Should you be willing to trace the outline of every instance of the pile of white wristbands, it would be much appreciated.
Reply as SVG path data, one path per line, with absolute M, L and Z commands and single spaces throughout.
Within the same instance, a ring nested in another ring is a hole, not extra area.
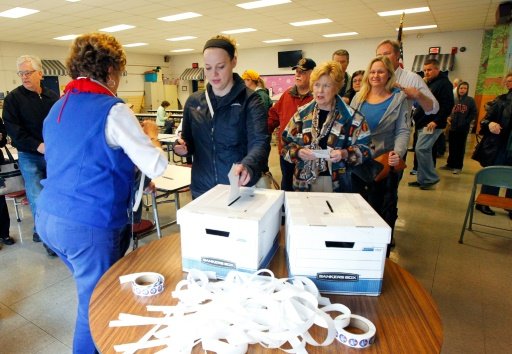
M 121 313 L 118 320 L 110 321 L 110 327 L 149 325 L 155 326 L 137 342 L 114 346 L 115 352 L 134 353 L 140 349 L 166 346 L 157 353 L 169 353 L 178 354 L 191 353 L 193 347 L 201 342 L 203 349 L 222 354 L 238 354 L 247 353 L 248 345 L 257 343 L 267 348 L 278 348 L 287 353 L 307 353 L 306 344 L 317 346 L 329 346 L 336 337 L 342 343 L 355 348 L 364 348 L 373 343 L 375 338 L 375 326 L 366 318 L 352 314 L 348 308 L 341 304 L 331 304 L 329 299 L 321 296 L 313 282 L 305 277 L 300 277 L 277 279 L 271 271 L 265 269 L 253 274 L 232 271 L 221 281 L 210 281 L 209 273 L 191 269 L 186 279 L 179 282 L 172 296 L 180 300 L 176 306 L 147 306 L 147 311 L 163 313 L 163 317 L 150 317 Z M 320 343 L 310 335 L 309 330 L 314 324 L 325 329 L 325 338 Z M 363 334 L 354 334 L 344 329 L 349 325 L 364 330 Z M 333 319 L 330 313 L 342 313 Z M 122 277 L 125 281 L 131 275 Z

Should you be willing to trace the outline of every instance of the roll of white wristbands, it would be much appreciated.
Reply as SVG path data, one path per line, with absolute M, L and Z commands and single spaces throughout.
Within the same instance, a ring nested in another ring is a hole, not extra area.
M 152 296 L 161 293 L 164 289 L 164 278 L 162 274 L 151 272 L 143 272 L 139 273 L 135 273 L 119 277 L 121 284 L 129 282 L 133 283 L 132 284 L 132 290 L 135 295 L 140 296 Z
M 300 277 L 277 279 L 270 270 L 261 270 L 253 274 L 231 271 L 223 281 L 210 281 L 209 274 L 198 270 L 190 270 L 186 279 L 178 282 L 172 296 L 180 300 L 176 306 L 146 306 L 149 312 L 159 312 L 164 316 L 153 317 L 125 314 L 121 313 L 118 320 L 110 321 L 110 327 L 148 325 L 156 325 L 137 342 L 114 346 L 116 352 L 133 353 L 139 349 L 166 346 L 161 353 L 190 353 L 196 344 L 201 343 L 204 350 L 224 354 L 238 354 L 247 353 L 248 345 L 258 343 L 267 348 L 279 348 L 288 353 L 306 353 L 306 344 L 317 346 L 329 346 L 336 337 L 343 343 L 341 336 L 345 336 L 347 345 L 357 340 L 357 345 L 350 346 L 361 348 L 370 344 L 370 339 L 375 337 L 375 326 L 369 321 L 357 315 L 352 315 L 349 309 L 341 304 L 331 304 L 329 299 L 321 296 L 313 282 L 305 277 Z M 348 325 L 359 327 L 359 322 L 372 324 L 364 335 L 351 334 L 343 329 Z M 319 342 L 308 332 L 313 325 L 325 328 L 323 340 Z M 140 275 L 149 273 L 137 273 L 126 277 L 133 281 Z M 283 350 L 282 345 L 292 348 Z
M 344 327 L 336 327 L 338 333 L 337 338 L 341 343 L 351 347 L 358 348 L 364 348 L 374 343 L 375 339 L 376 329 L 375 325 L 370 321 L 362 316 L 356 315 L 350 315 L 350 321 L 349 326 L 360 329 L 365 332 L 360 334 L 355 334 L 347 331 Z

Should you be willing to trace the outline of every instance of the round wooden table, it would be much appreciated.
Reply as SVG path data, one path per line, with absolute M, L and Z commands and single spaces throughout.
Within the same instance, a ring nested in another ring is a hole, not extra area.
M 92 296 L 89 313 L 91 330 L 96 346 L 101 353 L 115 353 L 114 345 L 135 342 L 154 326 L 109 327 L 109 321 L 118 319 L 119 312 L 149 316 L 146 305 L 175 305 L 178 301 L 170 296 L 178 281 L 182 280 L 184 276 L 181 266 L 180 234 L 173 234 L 139 248 L 114 264 L 98 283 Z M 353 314 L 359 314 L 369 319 L 375 324 L 377 331 L 375 344 L 365 349 L 355 349 L 347 347 L 335 340 L 331 345 L 324 347 L 307 346 L 308 353 L 408 353 L 439 353 L 442 345 L 443 335 L 441 320 L 435 303 L 432 298 L 412 275 L 394 262 L 386 259 L 382 292 L 379 297 L 334 295 L 328 295 L 332 302 L 341 303 L 349 307 Z M 130 284 L 120 284 L 118 276 L 139 272 L 159 272 L 165 276 L 165 291 L 155 296 L 146 298 L 134 296 Z M 280 278 L 287 276 L 284 252 L 282 244 L 269 267 Z M 259 345 L 251 345 L 247 353 L 283 353 L 282 351 L 265 349 Z M 192 353 L 205 353 L 198 344 Z M 156 350 L 142 350 L 137 353 L 150 353 Z M 316 329 L 312 328 L 311 333 L 315 336 Z

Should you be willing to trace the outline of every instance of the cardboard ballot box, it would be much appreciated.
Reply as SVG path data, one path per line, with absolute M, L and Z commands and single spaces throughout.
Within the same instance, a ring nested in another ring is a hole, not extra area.
M 286 244 L 287 264 L 290 277 L 299 275 L 306 276 L 312 280 L 322 293 L 341 294 L 379 295 L 381 291 L 387 244 L 391 238 L 391 229 L 385 222 L 359 194 L 325 193 L 302 193 L 286 192 L 285 197 L 286 223 Z
M 177 211 L 177 221 L 180 226 L 181 232 L 182 264 L 183 270 L 187 271 L 193 268 L 208 271 L 215 271 L 218 278 L 224 278 L 231 269 L 246 272 L 254 272 L 259 269 L 267 267 L 278 248 L 278 236 L 281 218 L 280 214 L 282 205 L 284 201 L 284 192 L 276 190 L 248 188 L 241 187 L 241 197 L 228 207 L 229 185 L 218 185 Z

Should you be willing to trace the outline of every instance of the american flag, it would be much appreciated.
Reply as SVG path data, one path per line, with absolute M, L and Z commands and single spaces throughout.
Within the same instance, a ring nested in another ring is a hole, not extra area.
M 402 69 L 404 67 L 403 62 L 404 55 L 403 50 L 402 36 L 403 26 L 403 22 L 405 14 L 405 12 L 403 12 L 400 19 L 400 25 L 399 25 L 397 41 L 399 42 L 400 46 L 400 55 L 399 64 Z

